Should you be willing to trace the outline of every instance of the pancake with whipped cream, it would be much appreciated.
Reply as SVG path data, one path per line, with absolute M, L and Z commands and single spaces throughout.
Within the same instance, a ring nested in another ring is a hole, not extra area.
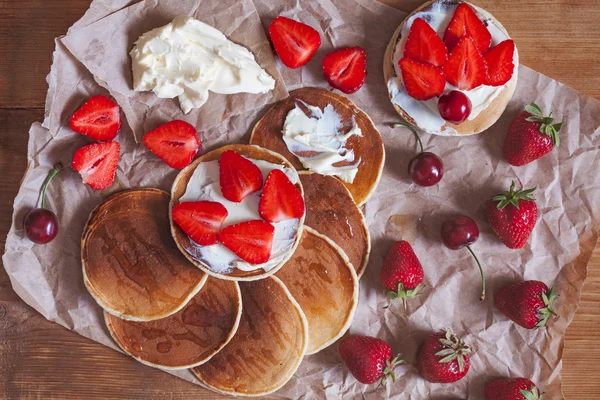
M 252 280 L 261 279 L 273 274 L 291 257 L 300 239 L 305 216 L 273 223 L 274 232 L 270 256 L 267 262 L 258 264 L 247 262 L 220 242 L 206 246 L 199 245 L 189 237 L 173 219 L 172 212 L 178 203 L 206 201 L 221 203 L 227 210 L 227 215 L 222 224 L 222 229 L 231 226 L 253 220 L 261 220 L 259 205 L 262 189 L 249 195 L 238 203 L 227 200 L 222 193 L 220 185 L 220 156 L 230 149 L 255 164 L 260 170 L 264 181 L 272 170 L 280 169 L 301 194 L 303 194 L 302 186 L 297 172 L 293 166 L 279 154 L 257 146 L 236 144 L 222 147 L 200 157 L 179 173 L 172 187 L 172 196 L 170 208 L 172 234 L 178 247 L 193 264 L 208 274 L 222 279 L 239 280 Z
M 291 378 L 303 359 L 309 342 L 309 334 L 307 321 L 299 305 L 283 283 L 277 278 L 272 276 L 258 281 L 239 283 L 242 296 L 243 310 L 238 330 L 230 342 L 218 353 L 207 362 L 191 370 L 203 385 L 220 393 L 241 396 L 257 396 L 269 394 L 282 387 Z
M 84 282 L 89 292 L 104 310 L 120 318 L 135 321 L 150 321 L 166 317 L 175 313 L 186 305 L 191 298 L 201 289 L 207 278 L 206 274 L 199 270 L 184 257 L 178 249 L 170 234 L 169 215 L 169 193 L 156 189 L 136 189 L 120 192 L 110 197 L 93 210 L 83 231 L 81 253 Z
M 358 207 L 353 201 L 351 194 L 343 183 L 334 177 L 322 175 L 302 170 L 299 174 L 303 186 L 306 206 L 306 213 L 305 226 L 309 226 L 330 239 L 343 249 L 360 279 L 367 265 L 371 247 L 369 233 L 364 216 Z
M 306 226 L 300 244 L 292 257 L 276 275 L 283 282 L 300 305 L 308 321 L 309 333 L 309 341 L 307 354 L 313 354 L 329 346 L 345 333 L 350 326 L 358 301 L 359 288 L 358 283 L 358 278 L 344 251 L 329 238 Z
M 143 364 L 164 369 L 185 369 L 199 365 L 207 361 L 222 349 L 231 339 L 237 330 L 242 311 L 241 294 L 236 282 L 218 279 L 210 277 L 202 288 L 180 311 L 166 318 L 147 322 L 137 322 L 123 320 L 105 312 L 105 321 L 110 333 L 122 350 Z
M 323 89 L 315 88 L 301 88 L 290 93 L 289 97 L 279 102 L 268 111 L 254 127 L 250 142 L 281 154 L 289 160 L 297 170 L 307 170 L 324 175 L 334 176 L 344 182 L 358 206 L 364 204 L 373 193 L 381 177 L 385 156 L 382 138 L 371 119 L 346 97 Z
M 413 23 L 418 18 L 423 19 L 442 38 L 459 4 L 466 3 L 471 7 L 490 33 L 492 39 L 490 49 L 510 37 L 505 28 L 488 12 L 470 3 L 457 0 L 437 0 L 427 2 L 412 12 L 400 25 L 395 32 L 386 49 L 383 68 L 385 82 L 393 105 L 402 118 L 414 126 L 428 133 L 446 136 L 468 135 L 480 133 L 494 124 L 503 113 L 515 90 L 517 81 L 519 60 L 517 50 L 515 45 L 513 59 L 513 72 L 511 77 L 504 85 L 494 86 L 482 85 L 470 90 L 461 90 L 446 82 L 443 94 L 454 90 L 462 91 L 471 101 L 471 112 L 465 121 L 459 124 L 454 124 L 443 119 L 438 110 L 438 96 L 427 100 L 417 100 L 409 95 L 403 81 L 399 62 L 404 56 L 404 48 Z

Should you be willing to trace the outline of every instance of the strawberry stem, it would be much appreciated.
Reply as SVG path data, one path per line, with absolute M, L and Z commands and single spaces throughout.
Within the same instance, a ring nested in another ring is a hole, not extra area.
M 473 251 L 470 246 L 467 245 L 466 247 L 470 253 L 471 253 L 475 260 L 477 264 L 480 271 L 481 277 L 481 290 L 480 301 L 482 301 L 485 299 L 486 291 L 486 286 L 484 274 L 482 267 L 477 257 Z
M 421 139 L 419 135 L 414 128 L 409 125 L 402 123 L 395 123 L 390 125 L 393 128 L 399 127 L 403 127 L 410 130 L 413 133 L 417 140 L 419 144 L 421 152 L 422 153 L 424 152 L 424 148 Z
M 63 166 L 61 163 L 57 163 L 49 173 L 45 181 L 42 189 L 41 200 L 41 209 L 45 208 L 45 199 L 47 188 L 51 180 L 62 170 Z

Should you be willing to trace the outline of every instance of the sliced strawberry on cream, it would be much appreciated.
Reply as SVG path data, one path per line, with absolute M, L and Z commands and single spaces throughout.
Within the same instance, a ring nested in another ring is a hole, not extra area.
M 305 205 L 302 195 L 298 189 L 281 170 L 275 169 L 269 173 L 265 182 L 259 205 L 259 212 L 262 218 L 270 222 L 278 222 L 290 219 L 303 217 L 305 210 Z
M 489 49 L 492 42 L 492 36 L 486 26 L 479 18 L 473 9 L 467 3 L 461 3 L 456 9 L 451 21 L 446 30 L 444 36 L 444 41 L 449 51 L 454 49 L 458 44 L 461 38 L 468 35 L 473 39 L 478 50 L 483 53 Z
M 143 141 L 147 148 L 164 161 L 168 165 L 172 168 L 180 169 L 185 167 L 190 164 L 192 160 L 200 149 L 200 143 L 198 138 L 196 129 L 190 124 L 184 121 L 176 120 L 162 125 L 152 131 L 145 134 Z
M 501 86 L 507 83 L 511 79 L 515 67 L 513 62 L 515 47 L 513 40 L 505 40 L 489 50 L 483 55 L 487 65 L 487 72 L 484 84 L 491 86 Z
M 416 18 L 411 26 L 410 33 L 407 39 L 404 50 L 404 56 L 420 62 L 428 63 L 440 67 L 446 62 L 448 55 L 448 50 L 440 37 L 430 26 L 426 21 L 420 18 Z
M 447 61 L 442 68 L 447 81 L 452 85 L 462 90 L 471 90 L 482 85 L 486 79 L 487 67 L 484 58 L 476 46 L 474 41 L 468 36 L 463 36 L 459 41 L 455 48 L 450 53 Z
M 212 245 L 218 243 L 218 234 L 224 221 L 228 214 L 227 209 L 221 204 L 217 202 L 202 201 L 196 202 L 183 202 L 178 204 L 173 208 L 172 217 L 175 223 L 195 242 L 200 245 Z
M 251 161 L 241 156 L 233 150 L 226 150 L 221 156 L 219 161 L 220 173 L 220 186 L 222 194 L 227 200 L 238 203 L 240 202 L 250 194 L 256 192 L 262 188 L 263 182 L 263 177 L 259 168 Z
M 360 47 L 353 47 L 336 50 L 328 54 L 324 57 L 322 65 L 324 74 L 330 85 L 346 94 L 350 94 L 354 93 L 360 89 L 364 83 L 366 76 L 366 51 Z
M 73 114 L 70 120 L 70 129 L 76 132 L 87 136 L 96 141 L 111 141 L 119 134 L 121 127 L 120 110 L 119 106 L 108 97 L 102 95 L 98 95 L 90 98 Z
M 398 62 L 402 72 L 402 78 L 408 94 L 413 98 L 419 100 L 427 100 L 442 94 L 445 86 L 446 80 L 441 69 L 430 64 L 417 61 L 408 58 L 404 58 Z
M 118 142 L 108 142 L 104 143 L 97 143 L 84 146 L 80 148 L 74 153 L 71 166 L 75 170 L 80 173 L 83 182 L 95 190 L 102 190 L 111 186 L 113 182 L 119 158 L 120 146 Z
M 223 229 L 219 235 L 219 238 L 224 245 L 243 260 L 251 264 L 260 264 L 265 263 L 270 260 L 272 246 L 274 235 L 274 227 L 270 223 L 260 220 L 252 220 L 229 226 Z
M 305 65 L 313 56 L 319 47 L 321 43 L 320 35 L 315 29 L 303 23 L 281 16 L 273 20 L 269 27 L 269 32 L 273 45 L 283 64 L 292 69 Z

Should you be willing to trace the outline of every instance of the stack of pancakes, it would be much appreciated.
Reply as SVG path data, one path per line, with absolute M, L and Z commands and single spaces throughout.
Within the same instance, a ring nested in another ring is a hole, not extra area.
M 203 385 L 220 393 L 251 396 L 268 394 L 283 386 L 293 375 L 305 355 L 316 353 L 335 342 L 349 328 L 358 300 L 358 281 L 367 264 L 370 250 L 370 237 L 360 207 L 373 191 L 381 174 L 384 156 L 381 138 L 370 119 L 346 98 L 318 89 L 302 89 L 290 95 L 320 107 L 331 103 L 342 116 L 352 112 L 363 133 L 361 140 L 352 144 L 357 155 L 368 162 L 361 162 L 355 183 L 347 184 L 334 177 L 300 171 L 298 186 L 305 199 L 306 214 L 289 257 L 271 271 L 216 273 L 186 252 L 187 236 L 169 219 L 170 211 L 184 193 L 192 173 L 199 163 L 215 159 L 226 149 L 233 149 L 247 157 L 282 164 L 292 169 L 300 163 L 281 144 L 281 127 L 287 110 L 293 108 L 293 100 L 286 99 L 270 110 L 253 130 L 252 145 L 233 145 L 207 153 L 181 172 L 174 183 L 171 195 L 158 189 L 137 189 L 120 192 L 107 199 L 91 213 L 82 237 L 82 261 L 85 286 L 105 312 L 105 320 L 110 333 L 122 350 L 142 363 L 162 369 L 191 369 Z

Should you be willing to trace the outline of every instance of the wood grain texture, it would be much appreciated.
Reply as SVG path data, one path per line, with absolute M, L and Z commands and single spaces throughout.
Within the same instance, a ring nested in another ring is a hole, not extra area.
M 162 372 L 142 365 L 127 357 L 84 338 L 46 320 L 17 298 L 4 270 L 0 267 L 0 398 L 15 399 L 85 398 L 89 399 L 154 398 L 159 399 L 222 398 L 203 389 Z M 0 54 L 4 55 L 0 67 L 0 216 L 0 252 L 4 251 L 5 238 L 10 226 L 13 201 L 26 166 L 27 132 L 31 123 L 42 118 L 47 87 L 45 77 L 50 68 L 54 37 L 62 34 L 88 8 L 90 0 L 0 0 Z M 530 0 L 526 2 L 515 0 L 481 0 L 475 2 L 499 18 L 517 42 L 522 63 L 589 95 L 600 98 L 600 77 L 597 61 L 600 57 L 600 0 Z M 566 399 L 600 399 L 600 346 L 595 345 L 600 339 L 600 249 L 596 249 L 589 267 L 589 276 L 584 288 L 581 305 L 567 334 L 563 374 Z M 423 1 L 417 0 L 382 0 L 405 11 L 410 11 Z

